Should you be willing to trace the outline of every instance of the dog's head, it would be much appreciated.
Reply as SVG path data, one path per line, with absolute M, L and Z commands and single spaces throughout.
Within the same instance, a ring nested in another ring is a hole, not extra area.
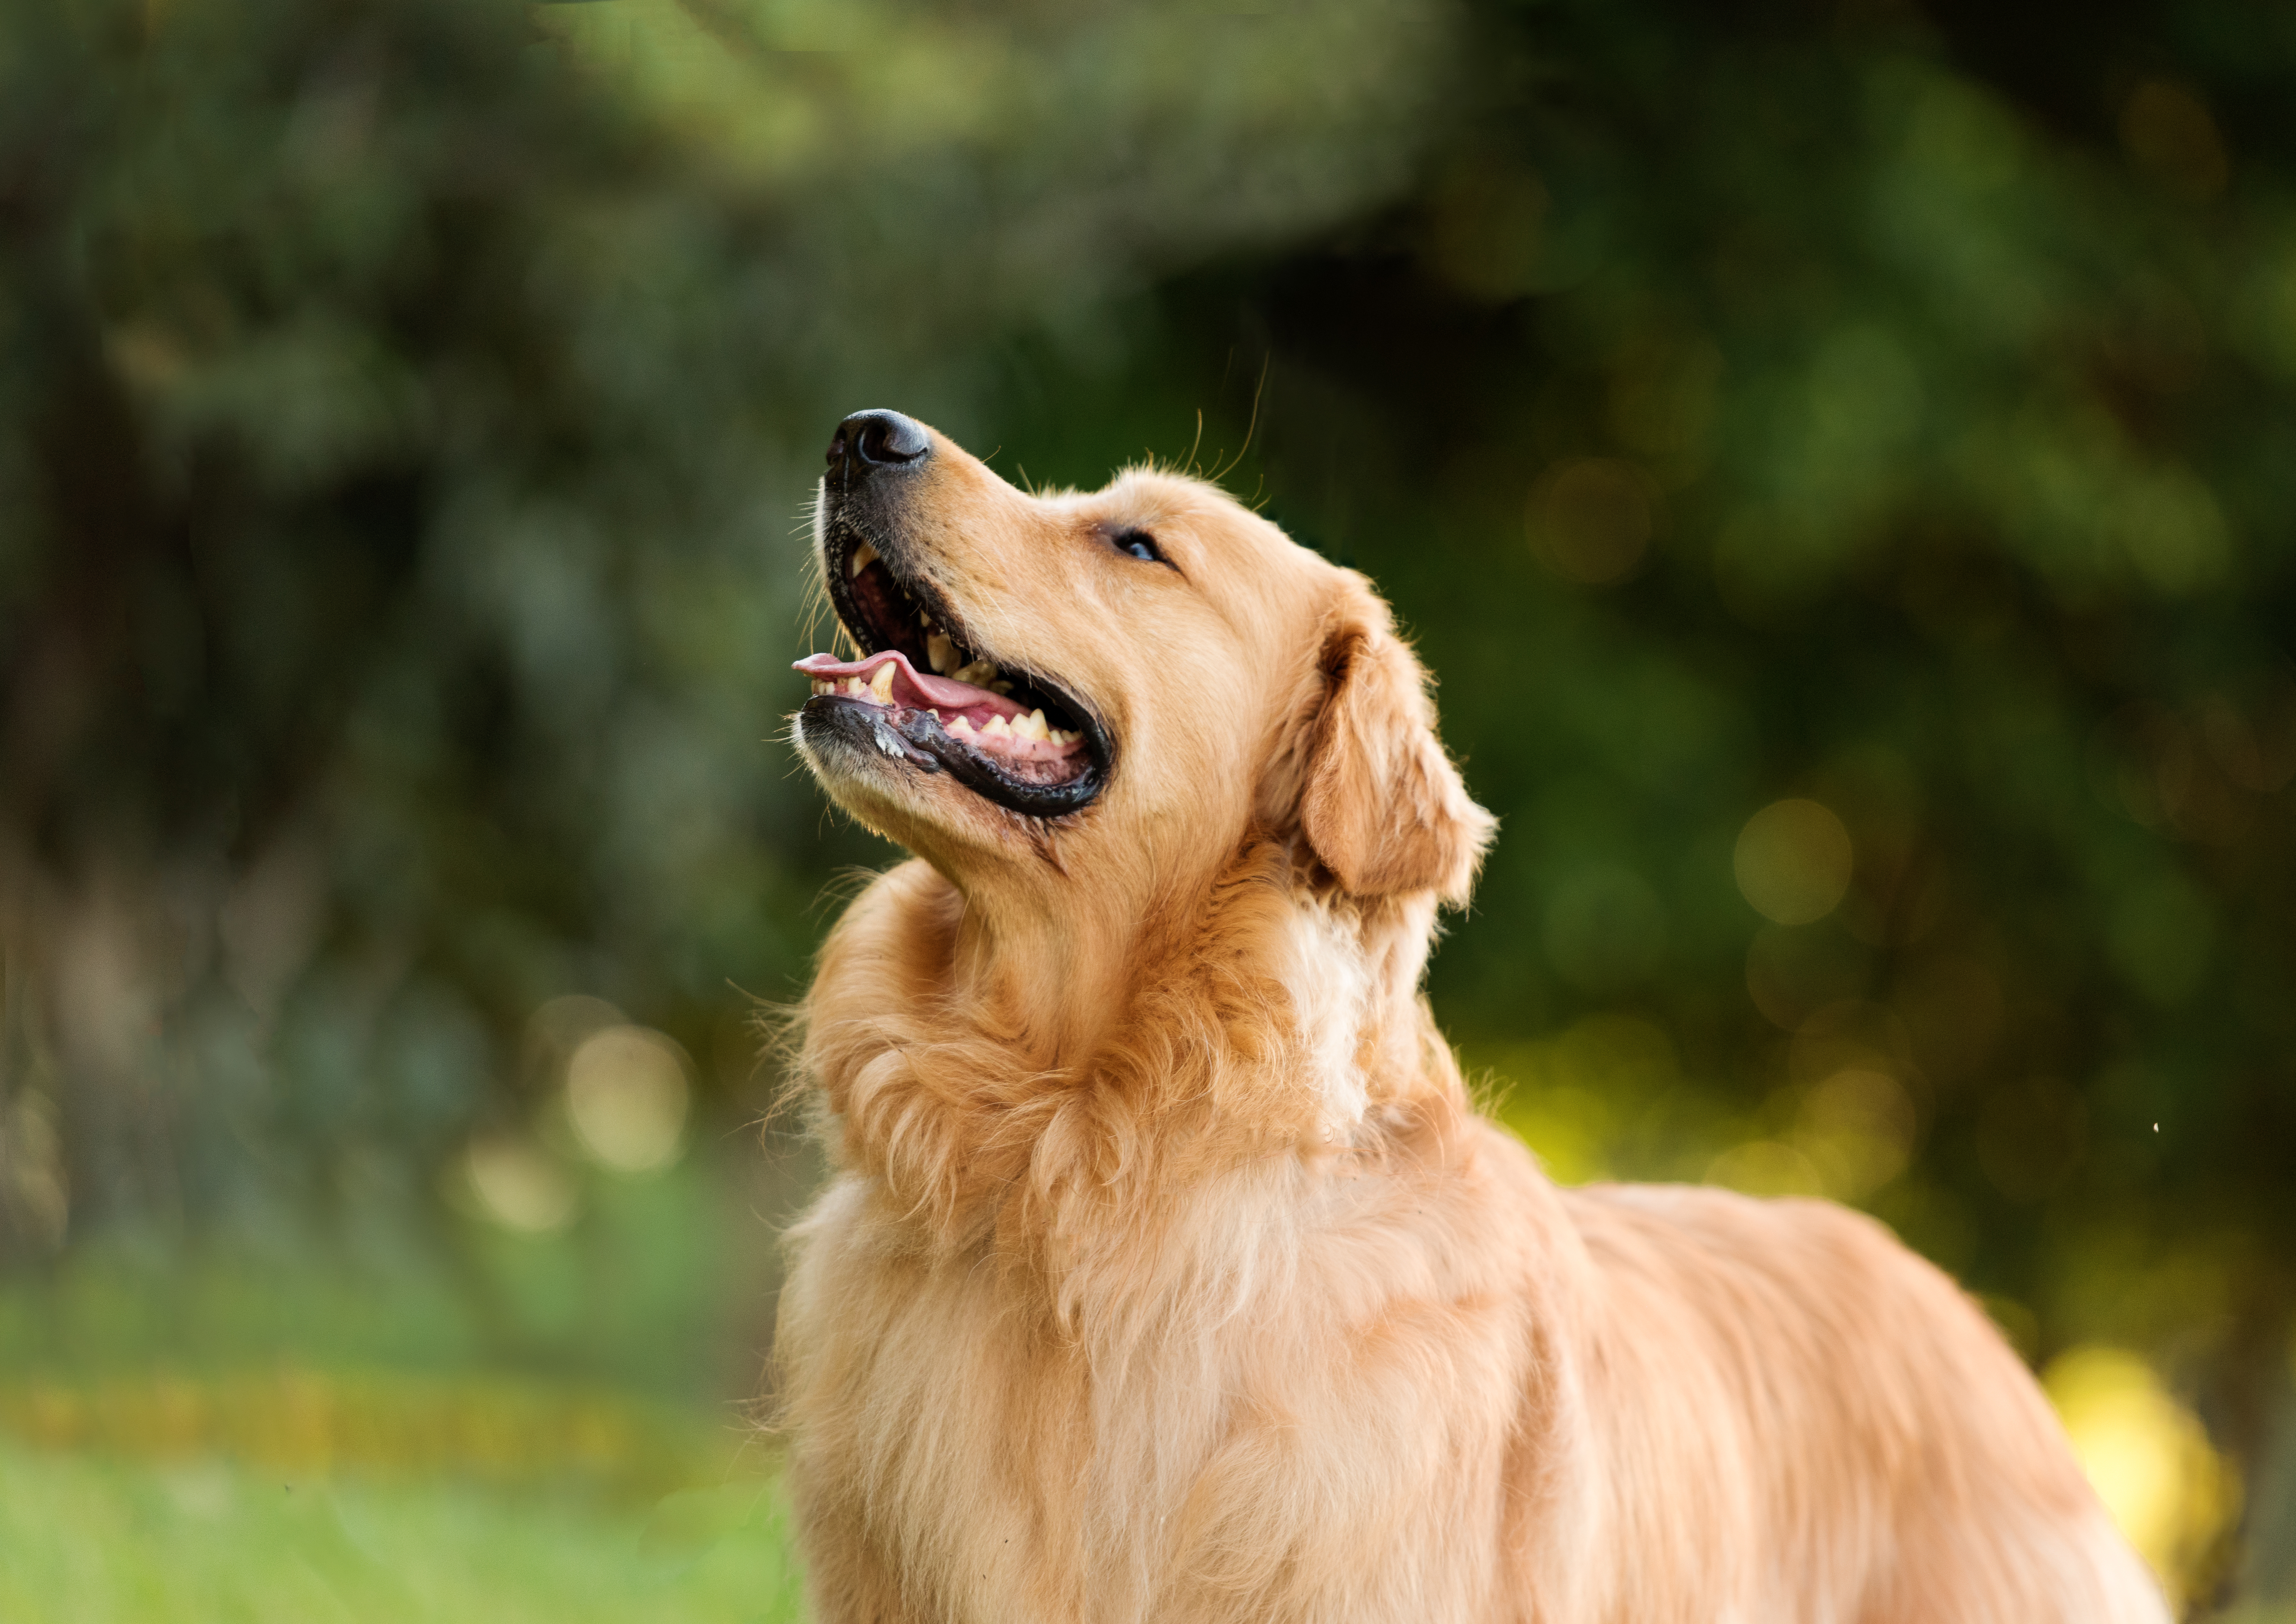
M 1365 897 L 1424 892 L 1463 901 L 1491 830 L 1436 739 L 1424 674 L 1363 577 L 1325 562 L 1208 482 L 1136 469 L 1093 494 L 1023 494 L 938 432 L 897 414 L 875 410 L 847 418 L 832 441 L 817 511 L 817 550 L 831 603 L 861 657 L 800 661 L 815 691 L 795 719 L 796 744 L 832 797 L 857 816 L 926 857 L 960 885 L 991 872 L 1127 900 L 1218 869 L 1250 832 L 1300 837 L 1340 890 Z

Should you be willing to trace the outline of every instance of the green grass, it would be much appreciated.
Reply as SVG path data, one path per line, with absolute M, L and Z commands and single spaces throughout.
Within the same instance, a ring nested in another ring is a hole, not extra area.
M 304 1479 L 213 1457 L 162 1463 L 30 1448 L 0 1439 L 0 1617 L 13 1624 L 559 1624 L 646 1620 L 651 1624 L 773 1624 L 804 1617 L 779 1479 L 745 1476 L 634 1504 L 593 1494 L 483 1487 L 444 1479 Z

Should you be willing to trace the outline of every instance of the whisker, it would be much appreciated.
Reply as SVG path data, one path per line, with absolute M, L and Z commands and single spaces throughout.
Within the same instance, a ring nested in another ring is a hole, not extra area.
M 1262 400 L 1272 364 L 1272 352 L 1264 356 L 1259 375 L 1256 383 L 1251 410 L 1244 439 L 1234 459 L 1211 476 L 1213 483 L 1218 483 L 1241 464 L 1249 452 L 1255 434 Z

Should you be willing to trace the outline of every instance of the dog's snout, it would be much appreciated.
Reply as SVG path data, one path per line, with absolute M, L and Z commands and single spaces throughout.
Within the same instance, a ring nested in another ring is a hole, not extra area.
M 848 484 L 881 468 L 915 465 L 931 452 L 931 439 L 921 424 L 898 413 L 879 408 L 853 414 L 839 424 L 829 445 L 825 461 L 830 473 Z

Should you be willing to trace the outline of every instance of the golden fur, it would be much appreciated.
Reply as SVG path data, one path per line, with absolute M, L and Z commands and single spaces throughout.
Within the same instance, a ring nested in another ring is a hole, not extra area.
M 2136 1624 L 2168 1617 L 2153 1583 L 2107 1521 L 2030 1375 L 1962 1292 L 1870 1220 L 1827 1204 L 1669 1186 L 1556 1188 L 1519 1143 L 1477 1114 L 1418 989 L 1439 902 L 1464 902 L 1491 828 L 1438 743 L 1423 671 L 1364 579 L 1319 560 L 1208 484 L 1136 470 L 1095 495 L 1024 496 L 941 437 L 901 509 L 906 555 L 1002 656 L 1056 677 L 1099 712 L 1117 746 L 1105 793 L 1083 812 L 1041 823 L 885 758 L 798 744 L 838 802 L 920 857 L 878 878 L 833 929 L 801 1014 L 801 1059 L 835 1177 L 793 1237 L 776 1352 L 805 1549 L 822 1620 L 1537 1620 L 1540 1624 Z M 1176 569 L 1123 557 L 1109 535 L 1152 532 Z

